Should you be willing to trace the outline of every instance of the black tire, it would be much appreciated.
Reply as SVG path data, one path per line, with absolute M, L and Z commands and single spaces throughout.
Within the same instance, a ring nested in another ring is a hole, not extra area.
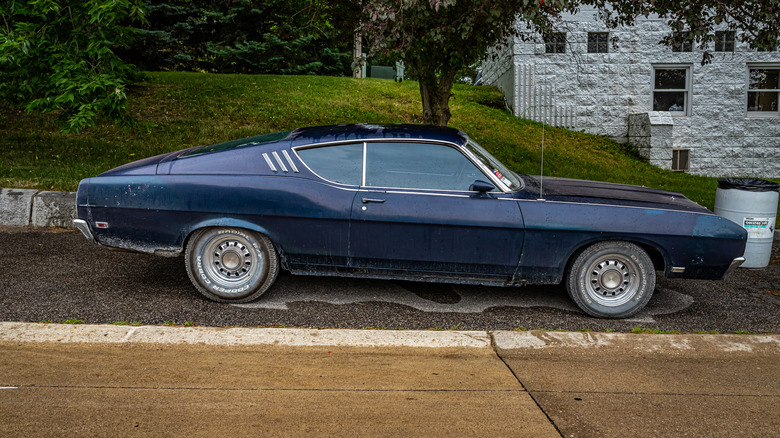
M 209 299 L 219 302 L 242 303 L 252 301 L 268 290 L 275 280 L 279 270 L 279 257 L 272 243 L 268 237 L 247 230 L 234 228 L 205 228 L 195 232 L 188 241 L 185 253 L 185 262 L 189 278 L 198 291 Z
M 620 241 L 607 241 L 594 244 L 581 252 L 568 267 L 565 280 L 569 295 L 576 305 L 589 315 L 602 318 L 625 318 L 635 314 L 645 307 L 649 301 L 655 288 L 656 276 L 653 263 L 646 251 L 632 243 Z

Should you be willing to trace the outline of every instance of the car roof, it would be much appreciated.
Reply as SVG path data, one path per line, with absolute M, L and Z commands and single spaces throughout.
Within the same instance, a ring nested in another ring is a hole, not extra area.
M 466 134 L 456 129 L 445 127 L 426 125 L 400 124 L 342 124 L 299 128 L 292 131 L 282 131 L 242 138 L 210 145 L 205 145 L 187 149 L 175 157 L 184 158 L 212 152 L 223 151 L 253 145 L 263 145 L 269 147 L 277 147 L 281 144 L 287 147 L 292 147 L 344 141 L 359 141 L 393 139 L 428 140 L 449 142 L 459 145 L 465 144 L 468 139 Z
M 468 138 L 465 133 L 453 128 L 427 125 L 399 124 L 345 124 L 343 125 L 336 125 L 300 128 L 291 132 L 287 139 L 291 140 L 291 146 L 309 145 L 321 143 L 355 140 L 408 139 L 444 141 L 460 145 L 465 143 Z

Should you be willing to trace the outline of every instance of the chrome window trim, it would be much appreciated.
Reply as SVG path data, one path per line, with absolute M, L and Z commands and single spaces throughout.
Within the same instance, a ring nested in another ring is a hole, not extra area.
M 469 148 L 464 145 L 460 149 L 464 151 L 466 156 L 491 179 L 494 185 L 504 193 L 511 193 L 523 190 L 525 187 L 525 181 L 518 175 L 517 175 L 520 180 L 522 185 L 516 189 L 507 188 L 505 184 L 486 166 L 482 162 Z M 493 157 L 498 161 L 500 162 L 497 158 Z M 469 141 L 472 141 L 469 137 Z M 476 145 L 479 145 L 475 142 Z
M 505 187 L 505 185 L 491 172 L 486 173 L 484 164 L 477 158 L 464 146 L 453 142 L 445 141 L 421 139 L 412 139 L 379 138 L 368 140 L 345 140 L 302 145 L 296 146 L 291 148 L 298 158 L 311 173 L 326 181 L 337 184 L 341 184 L 323 178 L 311 169 L 306 163 L 298 154 L 298 149 L 333 146 L 344 144 L 352 144 L 363 143 L 363 158 L 361 187 L 381 188 L 376 186 L 365 186 L 366 156 L 367 143 L 389 142 L 433 144 L 451 147 L 457 150 L 476 166 L 487 178 L 502 194 L 513 193 L 514 191 Z M 391 189 L 412 190 L 427 190 L 416 188 L 391 187 Z M 462 191 L 466 193 L 475 193 L 472 191 Z
M 366 175 L 367 161 L 366 163 L 367 157 L 367 143 L 365 140 L 362 144 L 362 165 L 361 187 L 365 187 L 366 185 Z
M 428 196 L 456 197 L 461 198 L 470 198 L 471 196 L 463 194 L 449 193 L 438 193 L 422 192 L 414 191 L 410 190 L 385 190 L 384 193 L 393 194 L 419 195 Z M 460 192 L 463 193 L 473 193 L 471 192 Z M 416 190 L 422 190 L 421 188 Z

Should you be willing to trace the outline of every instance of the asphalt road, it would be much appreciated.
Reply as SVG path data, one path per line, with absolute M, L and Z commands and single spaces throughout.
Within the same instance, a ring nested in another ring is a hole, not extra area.
M 63 321 L 76 318 L 89 323 L 113 323 L 123 321 L 142 324 L 187 323 L 208 326 L 281 326 L 343 328 L 503 330 L 514 328 L 564 330 L 630 331 L 638 327 L 666 331 L 769 332 L 780 333 L 780 241 L 776 240 L 770 267 L 759 270 L 740 269 L 723 282 L 659 279 L 654 296 L 645 310 L 628 320 L 605 320 L 587 317 L 571 303 L 563 287 L 497 288 L 408 282 L 297 276 L 282 272 L 271 290 L 255 302 L 242 305 L 227 305 L 210 302 L 198 294 L 188 280 L 182 258 L 165 258 L 140 254 L 116 252 L 89 244 L 77 231 L 27 228 L 0 228 L 0 321 Z

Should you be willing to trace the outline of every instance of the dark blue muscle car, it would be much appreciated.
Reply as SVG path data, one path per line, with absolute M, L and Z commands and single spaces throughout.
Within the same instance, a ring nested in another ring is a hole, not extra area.
M 109 247 L 163 255 L 184 254 L 187 272 L 197 290 L 212 300 L 239 304 L 255 299 L 271 287 L 281 267 L 297 274 L 320 274 L 509 286 L 565 283 L 572 300 L 587 314 L 600 317 L 625 317 L 635 314 L 647 304 L 655 288 L 656 270 L 675 278 L 720 279 L 741 263 L 746 241 L 746 230 L 676 193 L 641 187 L 566 179 L 520 176 L 509 170 L 465 134 L 455 129 L 427 126 L 358 124 L 307 128 L 252 137 L 215 145 L 196 147 L 137 161 L 81 181 L 77 196 L 78 218 L 74 222 L 90 241 Z

